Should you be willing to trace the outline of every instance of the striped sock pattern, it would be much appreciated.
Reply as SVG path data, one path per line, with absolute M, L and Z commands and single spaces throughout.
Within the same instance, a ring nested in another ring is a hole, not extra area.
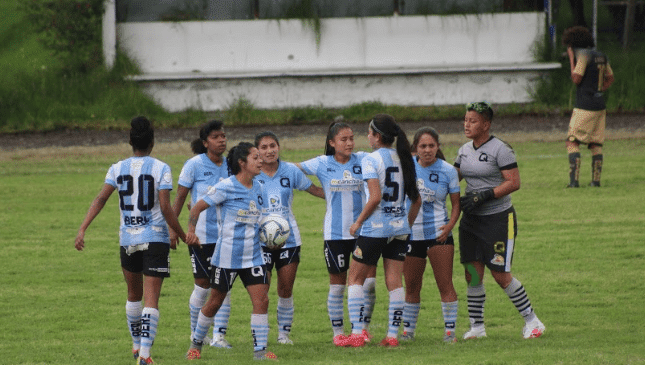
M 470 319 L 471 326 L 479 326 L 484 325 L 484 307 L 486 296 L 484 285 L 482 284 L 476 286 L 468 286 L 467 291 L 468 311 Z
M 390 321 L 389 321 L 387 337 L 398 337 L 398 332 L 401 325 L 402 318 L 404 307 L 404 300 L 405 294 L 403 288 L 398 288 L 389 292 L 389 317 Z
M 413 334 L 415 331 L 417 323 L 419 311 L 420 311 L 420 303 L 413 303 L 405 302 L 403 312 L 403 319 L 404 331 L 409 334 Z
M 328 312 L 329 317 L 331 322 L 333 332 L 335 336 L 343 333 L 344 329 L 344 307 L 343 298 L 345 289 L 345 285 L 330 285 L 327 302 Z
M 195 328 L 197 324 L 197 320 L 201 309 L 206 301 L 209 290 L 201 287 L 196 284 L 189 300 L 191 333 L 194 332 Z
M 513 278 L 510 284 L 504 290 L 518 311 L 523 316 L 525 320 L 529 321 L 533 319 L 534 315 L 530 300 L 529 299 L 523 286 L 519 280 Z
M 200 311 L 195 329 L 193 333 L 192 339 L 192 343 L 193 347 L 200 348 L 203 344 L 204 339 L 209 330 L 210 326 L 213 322 L 213 317 L 207 317 Z
M 364 295 L 363 321 L 367 327 L 370 323 L 376 299 L 376 288 L 375 290 L 376 282 L 376 278 L 366 278 L 363 285 Z
M 230 297 L 231 293 L 229 290 L 222 304 L 217 312 L 214 317 L 213 330 L 213 334 L 214 336 L 218 334 L 225 335 L 227 331 L 230 316 L 231 308 L 231 301 Z
M 445 325 L 445 331 L 454 330 L 456 327 L 457 316 L 458 310 L 458 301 L 451 302 L 441 302 L 442 311 Z
M 141 340 L 140 357 L 146 358 L 150 357 L 150 350 L 154 341 L 157 331 L 158 324 L 159 318 L 159 311 L 155 308 L 146 307 L 142 309 L 141 324 Z
M 268 314 L 251 314 L 251 328 L 253 339 L 254 351 L 266 350 L 268 341 L 269 326 L 268 319 Z
M 352 334 L 361 334 L 364 327 L 364 324 L 361 311 L 362 311 L 364 303 L 364 291 L 362 285 L 351 285 L 348 289 L 348 307 L 349 317 L 352 327 Z
M 294 309 L 293 297 L 287 298 L 283 298 L 279 297 L 277 308 L 277 317 L 278 329 L 279 333 L 287 334 L 291 331 L 292 323 L 293 323 Z
M 141 326 L 142 308 L 142 301 L 134 302 L 127 301 L 125 307 L 128 326 L 132 338 L 133 344 L 133 349 L 137 350 L 140 348 L 141 332 Z

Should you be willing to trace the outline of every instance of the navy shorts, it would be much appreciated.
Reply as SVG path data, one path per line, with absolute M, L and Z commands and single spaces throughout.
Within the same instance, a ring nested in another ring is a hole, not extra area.
M 211 266 L 210 261 L 214 252 L 216 244 L 202 244 L 201 247 L 194 247 L 190 246 L 188 251 L 190 256 L 191 263 L 193 270 L 193 275 L 195 279 L 206 278 L 210 277 L 211 270 Z
M 351 239 L 349 240 L 328 240 L 324 241 L 324 254 L 328 272 L 332 274 L 344 273 L 348 270 L 350 262 L 350 256 L 355 247 L 357 239 Z
M 353 259 L 358 262 L 373 266 L 377 265 L 378 261 L 381 256 L 385 259 L 390 259 L 398 261 L 404 261 L 407 248 L 407 234 L 406 237 L 385 238 L 377 237 L 379 238 L 371 237 L 359 236 L 356 243 L 356 246 L 353 252 Z
M 262 246 L 264 261 L 268 271 L 272 271 L 275 265 L 276 270 L 279 270 L 283 267 L 292 263 L 299 263 L 300 259 L 300 246 L 292 248 L 283 248 L 276 250 L 272 250 L 268 249 Z
M 475 262 L 475 261 L 484 263 L 491 270 L 501 272 L 510 272 L 515 244 L 515 240 L 517 233 L 517 220 L 514 208 L 512 207 L 503 212 L 484 216 L 468 214 L 462 216 L 459 228 L 459 232 L 461 263 Z
M 231 269 L 221 268 L 214 266 L 212 267 L 210 279 L 210 287 L 224 293 L 229 292 L 238 276 L 240 277 L 245 287 L 252 285 L 264 284 L 268 284 L 268 272 L 265 265 L 260 265 L 249 268 L 241 269 Z
M 424 259 L 428 257 L 427 253 L 429 249 L 435 246 L 450 245 L 454 245 L 454 239 L 451 234 L 444 243 L 439 243 L 436 239 L 412 241 L 410 240 L 407 242 L 408 248 L 406 252 L 406 256 L 415 257 L 419 258 Z
M 130 246 L 120 246 L 120 258 L 122 268 L 130 272 L 137 273 L 142 273 L 147 276 L 158 277 L 170 277 L 169 264 L 170 259 L 169 255 L 170 245 L 166 243 L 156 242 L 152 242 Z

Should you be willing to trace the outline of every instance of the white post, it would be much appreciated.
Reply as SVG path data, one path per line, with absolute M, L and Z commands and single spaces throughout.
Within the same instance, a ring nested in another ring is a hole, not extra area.
M 102 23 L 102 31 L 103 51 L 106 68 L 111 69 L 115 63 L 116 53 L 116 15 L 115 0 L 104 0 L 104 13 Z
M 592 28 L 592 32 L 594 43 L 596 46 L 598 41 L 597 36 L 597 26 L 598 12 L 597 14 L 598 8 L 598 0 L 594 0 L 593 3 Z

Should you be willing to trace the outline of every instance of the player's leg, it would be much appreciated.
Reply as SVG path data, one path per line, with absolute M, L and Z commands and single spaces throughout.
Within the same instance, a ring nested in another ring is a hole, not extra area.
M 333 343 L 337 346 L 344 346 L 347 337 L 344 333 L 344 295 L 346 287 L 347 277 L 347 272 L 349 265 L 351 252 L 355 244 L 355 240 L 341 240 L 337 241 L 324 241 L 324 255 L 330 281 L 327 301 L 328 315 L 332 326 L 333 334 Z
M 200 248 L 190 247 L 188 251 L 190 258 L 193 271 L 194 281 L 194 285 L 193 290 L 189 299 L 189 305 L 191 336 L 191 338 L 197 324 L 197 320 L 201 309 L 206 302 L 210 290 L 209 277 L 211 268 L 210 267 L 210 259 L 215 245 L 208 244 L 206 245 L 202 245 Z
M 579 177 L 581 157 L 579 147 L 580 143 L 589 143 L 589 133 L 588 112 L 582 109 L 574 108 L 571 117 L 567 134 L 566 145 L 569 162 L 569 172 L 570 182 L 567 187 L 579 187 Z
M 135 359 L 138 359 L 140 350 L 141 336 L 141 319 L 143 307 L 142 305 L 143 293 L 143 274 L 140 272 L 130 272 L 124 266 L 122 269 L 125 281 L 126 281 L 128 294 L 125 307 L 128 327 L 132 340 L 132 353 Z
M 581 159 L 580 151 L 578 142 L 574 140 L 573 141 L 567 140 L 566 147 L 568 155 L 569 165 L 569 175 L 570 181 L 567 187 L 574 188 L 579 187 L 579 178 Z
M 281 250 L 280 255 L 276 264 L 276 268 L 278 280 L 277 289 L 278 297 L 277 312 L 278 334 L 278 343 L 283 344 L 293 344 L 293 342 L 289 337 L 292 326 L 294 314 L 293 289 L 300 259 L 300 247 L 285 249 Z
M 372 336 L 369 332 L 369 325 L 371 324 L 371 320 L 376 300 L 376 274 L 377 266 L 375 265 L 370 267 L 363 285 L 364 295 L 363 319 L 364 325 L 363 334 L 367 342 L 370 342 Z
M 420 295 L 422 287 L 423 276 L 426 267 L 427 247 L 427 241 L 408 241 L 408 248 L 405 259 L 403 273 L 405 280 L 405 301 L 402 319 L 403 319 L 404 331 L 401 340 L 405 341 L 414 339 L 415 332 L 418 316 L 420 309 Z
M 603 156 L 602 147 L 604 140 L 606 117 L 606 110 L 593 112 L 594 129 L 591 133 L 591 141 L 588 146 L 592 153 L 592 180 L 589 186 L 600 187 L 601 174 L 603 163 Z
M 484 307 L 486 299 L 486 294 L 483 282 L 485 264 L 481 263 L 480 240 L 473 232 L 483 225 L 479 220 L 478 216 L 468 214 L 464 214 L 460 222 L 459 230 L 460 260 L 464 267 L 465 278 L 467 283 L 467 299 L 470 328 L 464 335 L 464 339 L 478 338 L 486 336 L 484 321 Z
M 259 360 L 266 359 L 276 359 L 275 354 L 267 351 L 268 337 L 269 330 L 268 313 L 269 302 L 268 293 L 269 287 L 266 267 L 263 265 L 241 271 L 241 278 L 249 294 L 252 303 L 251 326 L 254 348 L 254 358 Z
M 433 245 L 428 251 L 428 255 L 431 264 L 438 289 L 440 293 L 442 310 L 444 321 L 444 341 L 451 343 L 456 342 L 456 337 L 455 332 L 457 316 L 458 306 L 457 294 L 454 288 L 452 279 L 454 252 L 454 241 L 451 235 L 446 243 Z
M 385 275 L 385 281 L 386 287 L 389 293 L 389 319 L 387 337 L 380 342 L 381 346 L 395 347 L 398 346 L 398 333 L 401 325 L 405 299 L 405 294 L 402 281 L 405 256 L 407 249 L 407 235 L 395 238 L 383 249 L 383 267 Z

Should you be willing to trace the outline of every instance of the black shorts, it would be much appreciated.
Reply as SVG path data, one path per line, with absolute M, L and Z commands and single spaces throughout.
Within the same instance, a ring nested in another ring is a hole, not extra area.
M 122 268 L 130 272 L 137 273 L 142 273 L 147 276 L 158 277 L 170 277 L 169 264 L 170 259 L 169 255 L 170 245 L 166 243 L 155 242 L 132 246 L 127 250 L 125 245 L 120 247 L 120 256 Z M 128 250 L 132 250 L 128 255 Z
M 331 274 L 343 273 L 348 270 L 350 262 L 350 256 L 356 245 L 356 239 L 352 239 L 348 240 L 332 240 L 324 241 L 324 254 L 328 272 Z
M 377 265 L 378 261 L 381 256 L 385 259 L 390 259 L 400 261 L 404 261 L 407 248 L 407 237 L 403 237 L 399 236 L 394 238 L 379 238 L 359 236 L 356 243 L 356 246 L 353 252 L 353 259 L 361 263 L 373 266 Z
M 268 272 L 273 271 L 274 265 L 277 271 L 278 270 L 287 265 L 293 263 L 299 263 L 300 259 L 300 246 L 293 248 L 284 248 L 276 250 L 270 250 L 262 246 L 264 261 Z
M 427 258 L 427 253 L 429 249 L 435 246 L 450 245 L 454 245 L 454 239 L 452 235 L 450 235 L 445 242 L 441 243 L 434 239 L 424 240 L 420 240 L 414 241 L 408 240 L 407 245 L 408 248 L 406 252 L 406 256 L 415 257 L 423 259 Z
M 210 281 L 211 288 L 216 289 L 223 293 L 229 292 L 234 282 L 239 275 L 245 287 L 252 285 L 264 284 L 268 284 L 268 272 L 265 265 L 262 265 L 243 269 L 229 269 L 212 266 Z
M 464 214 L 461 219 L 459 230 L 461 263 L 466 263 L 475 261 L 484 263 L 491 270 L 501 272 L 510 272 L 514 250 L 515 240 L 517 233 L 517 220 L 514 208 L 512 207 L 501 213 L 480 216 L 469 214 Z
M 216 244 L 202 244 L 201 247 L 195 247 L 189 246 L 188 252 L 190 257 L 191 263 L 193 270 L 193 275 L 195 279 L 206 278 L 210 277 L 211 270 L 211 266 L 210 261 L 212 257 Z

